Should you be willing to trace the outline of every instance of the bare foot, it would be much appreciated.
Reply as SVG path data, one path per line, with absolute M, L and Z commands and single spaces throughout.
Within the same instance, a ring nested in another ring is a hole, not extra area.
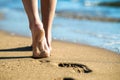
M 51 42 L 52 41 L 48 42 L 47 40 L 47 44 L 50 51 L 52 51 Z
M 39 38 L 38 40 L 38 46 L 40 53 L 39 57 L 44 58 L 51 56 L 50 55 L 50 50 L 47 44 L 45 36 L 44 38 L 41 42 Z
M 33 58 L 44 58 L 49 57 L 50 53 L 50 51 L 47 44 L 45 37 L 45 33 L 42 25 L 38 24 L 34 25 L 34 26 L 31 31 L 32 31 L 33 41 Z M 38 50 L 40 51 L 37 51 Z
M 51 45 L 52 39 L 51 32 L 46 32 L 47 36 L 46 34 L 46 41 L 48 46 L 51 52 L 52 48 Z

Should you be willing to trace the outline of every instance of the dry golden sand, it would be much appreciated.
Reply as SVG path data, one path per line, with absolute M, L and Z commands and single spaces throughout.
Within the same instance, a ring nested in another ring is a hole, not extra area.
M 29 38 L 19 36 L 9 35 L 8 34 L 1 31 L 0 32 L 0 80 L 120 80 L 120 55 L 117 54 L 106 50 L 94 47 L 87 46 L 85 45 L 81 45 L 70 43 L 58 41 L 53 41 L 52 45 L 53 47 L 53 51 L 51 52 L 52 56 L 50 58 L 38 59 L 32 59 L 31 57 L 32 53 L 28 46 L 31 44 L 31 39 Z

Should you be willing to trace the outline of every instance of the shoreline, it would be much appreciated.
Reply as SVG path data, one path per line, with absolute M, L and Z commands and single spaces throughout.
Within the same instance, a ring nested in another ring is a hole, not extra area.
M 7 79 L 16 80 L 16 79 L 23 80 L 67 80 L 71 79 L 74 80 L 83 80 L 87 79 L 91 80 L 95 79 L 96 80 L 118 80 L 120 79 L 119 74 L 120 76 L 120 55 L 110 51 L 99 48 L 94 47 L 80 44 L 76 44 L 67 42 L 59 41 L 54 40 L 52 43 L 53 49 L 51 53 L 52 56 L 48 58 L 36 59 L 31 58 L 32 54 L 31 48 L 30 50 L 29 47 L 31 44 L 31 40 L 30 38 L 22 37 L 23 36 L 10 35 L 1 31 L 0 32 L 0 38 L 1 36 L 0 43 L 1 43 L 0 50 L 0 80 L 9 80 Z
M 108 51 L 112 52 L 116 54 L 120 55 L 119 52 L 117 52 L 104 48 L 98 46 L 94 46 L 89 44 L 80 43 L 69 41 L 60 40 L 56 39 L 51 39 L 54 41 L 56 41 L 61 42 L 74 44 L 79 45 L 87 46 L 91 47 L 98 48 Z M 4 33 L 11 36 L 22 37 L 26 38 L 30 38 L 32 37 L 26 36 L 25 36 L 18 34 L 10 32 L 4 30 L 0 30 L 0 32 Z

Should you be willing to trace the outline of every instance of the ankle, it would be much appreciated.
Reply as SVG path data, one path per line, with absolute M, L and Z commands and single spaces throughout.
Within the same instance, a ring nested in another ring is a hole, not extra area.
M 38 21 L 40 22 L 33 22 L 29 24 L 30 28 L 30 30 L 37 29 L 43 29 L 43 25 L 42 22 Z

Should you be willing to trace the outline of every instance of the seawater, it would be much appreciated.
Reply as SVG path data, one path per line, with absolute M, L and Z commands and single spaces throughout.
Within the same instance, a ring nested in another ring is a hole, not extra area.
M 84 17 L 89 16 L 95 17 L 110 18 L 120 19 L 120 7 L 115 8 L 117 7 L 99 6 L 94 6 L 94 4 L 102 2 L 112 2 L 113 0 L 62 0 L 58 0 L 56 12 L 56 14 L 53 25 L 52 31 L 53 39 L 54 39 L 73 42 L 78 43 L 86 44 L 103 48 L 116 52 L 119 54 L 120 52 L 120 22 L 113 22 L 97 20 L 78 19 L 74 18 L 70 18 L 57 15 L 57 13 L 63 13 L 62 15 L 67 12 L 68 14 L 72 12 L 73 15 L 79 15 L 77 14 L 84 16 Z M 0 30 L 4 30 L 9 32 L 13 34 L 16 34 L 24 36 L 31 36 L 30 30 L 29 30 L 27 18 L 25 13 L 23 7 L 21 0 L 0 0 L 0 13 L 2 13 L 4 15 L 5 19 L 0 20 Z M 120 0 L 115 0 L 113 1 L 118 1 Z M 39 7 L 40 5 L 40 0 L 39 2 Z

